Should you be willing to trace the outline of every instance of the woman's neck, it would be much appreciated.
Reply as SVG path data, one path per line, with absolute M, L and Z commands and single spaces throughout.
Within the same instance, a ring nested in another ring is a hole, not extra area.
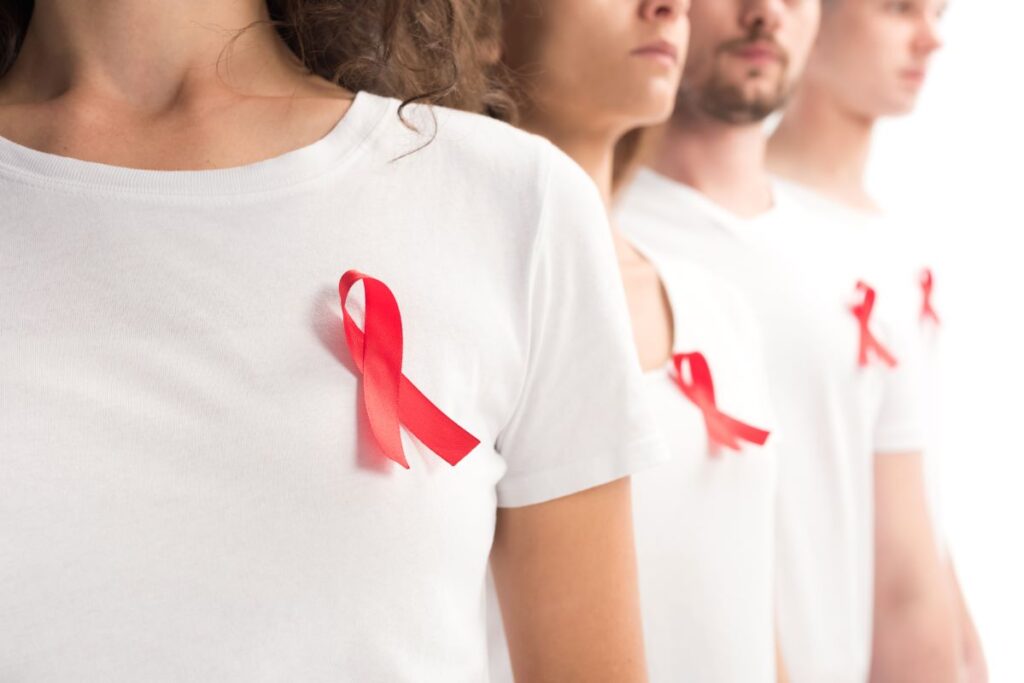
M 220 89 L 234 88 L 280 94 L 279 87 L 294 82 L 298 63 L 268 24 L 257 24 L 245 32 L 228 52 L 224 49 L 238 30 L 268 19 L 265 0 L 182 0 L 172 3 L 132 0 L 97 0 L 86 3 L 75 0 L 38 0 L 18 59 L 0 84 L 0 102 L 40 102 L 78 93 L 148 112 L 161 112 Z
M 525 111 L 521 123 L 523 128 L 546 138 L 568 155 L 590 176 L 597 186 L 607 209 L 610 209 L 613 187 L 613 175 L 615 144 L 619 136 L 613 131 L 591 130 L 570 126 L 564 126 L 551 119 Z
M 823 89 L 807 84 L 798 92 L 769 143 L 768 150 L 768 164 L 772 172 L 812 188 L 823 194 L 850 206 L 862 210 L 875 210 L 876 206 L 866 190 L 864 179 L 869 156 L 875 120 L 855 113 L 844 106 Z

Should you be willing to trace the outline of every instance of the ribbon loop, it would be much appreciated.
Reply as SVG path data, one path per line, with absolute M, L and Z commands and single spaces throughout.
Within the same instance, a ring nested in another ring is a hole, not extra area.
M 862 281 L 858 281 L 856 287 L 858 291 L 863 292 L 863 299 L 861 303 L 851 307 L 851 311 L 858 321 L 860 335 L 858 359 L 859 365 L 863 367 L 869 365 L 869 353 L 873 352 L 887 367 L 894 367 L 898 364 L 896 359 L 879 341 L 872 333 L 870 327 L 870 320 L 876 300 L 876 293 L 874 289 Z
M 478 445 L 479 441 L 453 421 L 433 403 L 402 373 L 403 335 L 400 310 L 393 294 L 384 282 L 350 269 L 339 280 L 339 291 L 347 345 L 357 367 L 363 376 L 363 397 L 371 429 L 383 453 L 404 468 L 409 468 L 401 442 L 400 429 L 402 425 L 432 451 L 451 465 L 455 465 Z M 365 302 L 364 330 L 360 330 L 345 305 L 351 288 L 360 281 L 364 284 Z
M 685 396 L 691 400 L 702 412 L 712 453 L 716 453 L 718 447 L 725 447 L 735 451 L 741 451 L 741 440 L 760 446 L 765 444 L 770 433 L 737 420 L 723 413 L 717 406 L 714 385 L 709 365 L 704 355 L 698 352 L 673 354 L 673 370 L 670 375 Z M 683 372 L 684 363 L 689 370 L 690 380 L 686 379 Z
M 936 325 L 940 324 L 939 316 L 933 306 L 932 299 L 934 284 L 932 269 L 925 267 L 920 274 L 920 284 L 922 291 L 922 308 L 920 316 L 921 320 L 931 320 Z

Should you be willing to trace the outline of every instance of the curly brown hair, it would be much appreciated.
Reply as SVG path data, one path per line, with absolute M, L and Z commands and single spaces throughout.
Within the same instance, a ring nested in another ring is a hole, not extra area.
M 321 76 L 353 92 L 366 91 L 403 100 L 403 105 L 415 102 L 442 105 L 505 119 L 513 118 L 514 109 L 501 84 L 497 54 L 500 30 L 500 0 L 266 0 L 270 20 L 283 40 L 311 73 Z M 34 7 L 34 0 L 0 0 L 0 78 L 11 68 L 22 45 Z

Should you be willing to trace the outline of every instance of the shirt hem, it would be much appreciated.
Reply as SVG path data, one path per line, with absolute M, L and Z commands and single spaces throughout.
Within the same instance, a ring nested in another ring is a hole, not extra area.
M 498 508 L 521 507 L 546 502 L 577 493 L 614 481 L 667 462 L 671 460 L 671 456 L 660 435 L 654 434 L 633 442 L 621 450 L 631 455 L 602 460 L 595 458 L 586 462 L 576 462 L 550 470 L 538 472 L 501 482 L 498 489 Z

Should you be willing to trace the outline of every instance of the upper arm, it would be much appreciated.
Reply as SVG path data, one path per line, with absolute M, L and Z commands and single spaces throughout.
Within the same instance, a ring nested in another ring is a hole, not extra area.
M 561 683 L 630 683 L 646 681 L 633 537 L 629 479 L 619 480 L 541 504 L 499 510 L 491 561 L 514 672 L 518 683 L 556 682 Z
M 495 444 L 507 467 L 496 488 L 499 509 L 492 556 L 492 572 L 502 609 L 513 668 L 520 683 L 631 682 L 645 680 L 628 480 L 623 477 L 669 459 L 656 424 L 647 410 L 646 394 L 637 358 L 607 217 L 593 181 L 566 156 L 553 153 L 526 286 L 523 379 L 514 408 Z
M 875 458 L 875 522 L 876 594 L 883 603 L 901 602 L 943 584 L 943 567 L 940 550 L 935 542 L 927 499 L 922 453 L 881 454 Z
M 785 662 L 780 648 L 778 642 L 776 642 L 776 679 L 777 683 L 789 683 L 788 671 L 785 665 Z

